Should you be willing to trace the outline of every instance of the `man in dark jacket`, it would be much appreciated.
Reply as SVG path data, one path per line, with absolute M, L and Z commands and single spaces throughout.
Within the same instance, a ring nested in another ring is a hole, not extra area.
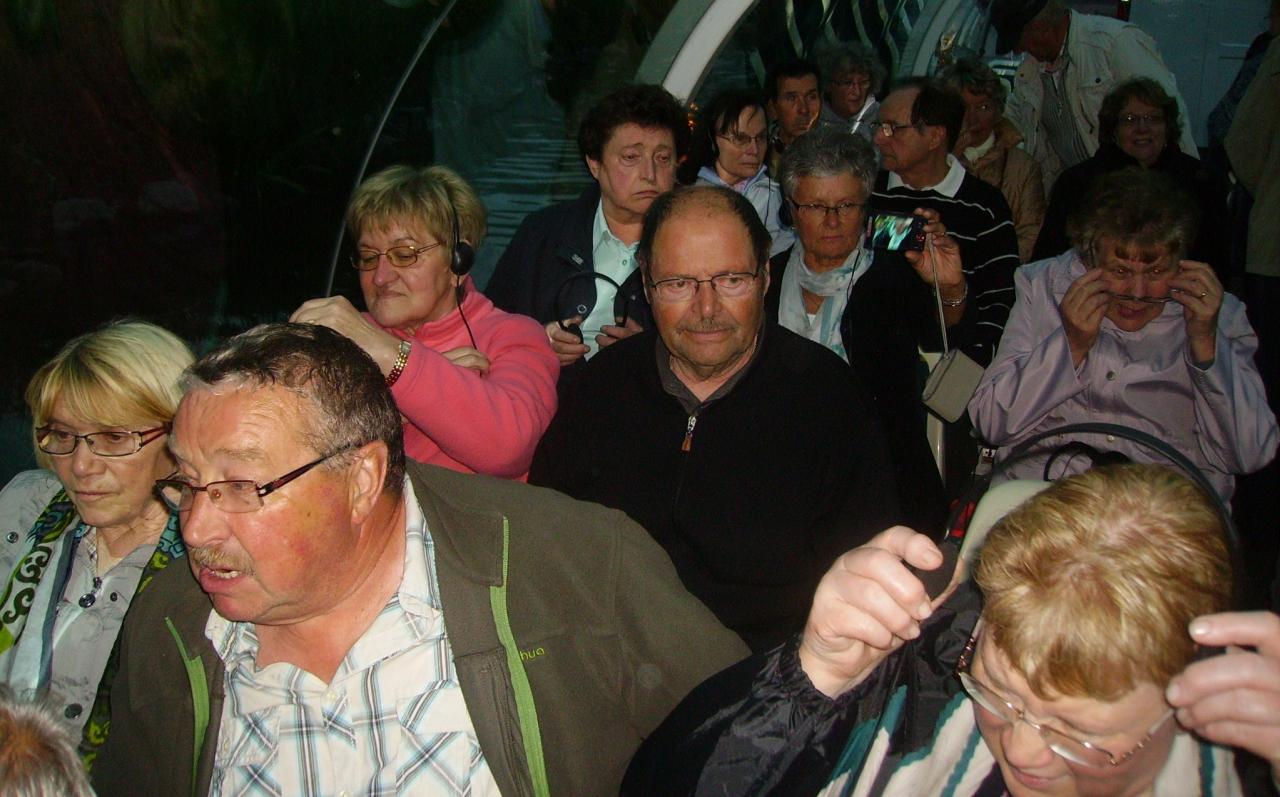
M 658 85 L 625 86 L 602 100 L 585 115 L 578 132 L 579 149 L 595 181 L 576 199 L 528 215 L 497 264 L 484 292 L 499 309 L 531 316 L 546 325 L 547 334 L 563 366 L 571 366 L 594 355 L 600 348 L 652 325 L 633 256 L 644 213 L 656 197 L 673 187 L 677 162 L 686 148 L 689 132 L 681 105 Z
M 875 409 L 849 368 L 828 350 L 764 319 L 764 296 L 768 286 L 769 235 L 748 201 L 732 190 L 705 185 L 678 189 L 658 199 L 648 212 L 638 251 L 657 328 L 617 344 L 591 362 L 565 400 L 535 455 L 530 481 L 623 510 L 643 525 L 670 554 L 685 585 L 755 649 L 769 646 L 801 628 L 811 593 L 829 558 L 898 519 L 893 474 Z
M 627 761 L 642 739 L 696 682 L 747 652 L 678 582 L 669 561 L 641 530 L 617 513 L 516 484 L 405 463 L 399 415 L 376 364 L 345 337 L 319 326 L 279 323 L 247 331 L 193 365 L 170 439 L 180 472 L 158 485 L 168 505 L 180 514 L 194 578 L 183 568 L 168 568 L 140 593 L 124 626 L 108 736 L 92 772 L 99 795 L 245 793 L 251 785 L 290 795 L 426 793 L 615 794 Z

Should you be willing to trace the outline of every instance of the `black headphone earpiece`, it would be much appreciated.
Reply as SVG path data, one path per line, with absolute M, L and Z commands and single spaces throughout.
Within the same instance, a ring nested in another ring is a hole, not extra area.
M 794 219 L 790 199 L 784 196 L 778 212 L 777 218 L 782 225 L 786 227 L 794 227 Z
M 474 265 L 475 257 L 474 247 L 461 239 L 459 219 L 456 208 L 446 194 L 446 201 L 448 205 L 452 223 L 452 241 L 450 267 L 451 273 L 459 277 L 467 275 Z

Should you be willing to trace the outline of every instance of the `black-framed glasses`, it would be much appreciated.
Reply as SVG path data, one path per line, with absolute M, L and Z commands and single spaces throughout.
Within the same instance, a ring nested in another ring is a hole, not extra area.
M 830 213 L 835 213 L 839 219 L 846 220 L 854 217 L 855 213 L 866 207 L 866 203 L 845 202 L 834 206 L 817 203 L 809 203 L 801 204 L 789 199 L 789 200 L 797 215 L 808 217 L 816 221 L 823 221 Z
M 889 122 L 884 122 L 874 126 L 873 131 L 877 131 L 887 138 L 892 138 L 898 130 L 909 128 L 917 128 L 916 124 L 909 123 L 905 124 L 896 124 Z
M 754 136 L 750 136 L 740 132 L 736 132 L 731 134 L 725 133 L 717 134 L 716 137 L 727 140 L 737 147 L 745 149 L 748 146 L 753 143 L 759 148 L 763 149 L 766 145 L 768 139 L 766 131 Z
M 406 268 L 417 263 L 419 256 L 436 248 L 443 245 L 441 241 L 421 247 L 415 247 L 406 245 L 392 247 L 387 250 L 381 251 L 369 249 L 360 249 L 350 256 L 351 264 L 360 271 L 370 271 L 376 269 L 380 258 L 385 255 L 392 266 L 398 268 Z
M 1050 727 L 1035 723 L 1026 716 L 1025 709 L 1014 705 L 971 675 L 970 670 L 980 632 L 976 629 L 969 639 L 957 663 L 956 670 L 962 685 L 969 697 L 983 709 L 1007 724 L 1024 723 L 1040 734 L 1048 748 L 1061 757 L 1078 765 L 1095 768 L 1103 768 L 1119 766 L 1129 760 L 1148 744 L 1155 734 L 1174 714 L 1174 709 L 1170 708 L 1149 728 L 1146 734 L 1137 745 L 1122 755 L 1116 755 L 1101 747 Z
M 103 431 L 80 434 L 44 426 L 36 429 L 36 443 L 40 450 L 50 455 L 59 456 L 72 454 L 80 440 L 84 440 L 90 451 L 96 455 L 106 457 L 120 457 L 134 454 L 147 444 L 164 436 L 169 430 L 168 424 L 149 429 L 134 431 Z
M 263 498 L 300 477 L 326 460 L 352 450 L 358 446 L 350 446 L 316 459 L 262 486 L 251 480 L 230 480 L 213 482 L 200 486 L 181 479 L 163 479 L 155 481 L 155 491 L 171 512 L 187 513 L 191 510 L 196 492 L 206 492 L 215 508 L 230 513 L 247 513 L 256 511 L 263 506 Z
M 676 277 L 650 282 L 650 287 L 661 301 L 668 302 L 687 301 L 695 295 L 699 286 L 703 284 L 709 284 L 718 296 L 725 298 L 739 298 L 749 293 L 759 272 L 752 273 L 742 272 L 733 272 L 718 274 L 706 279 L 698 279 L 691 277 Z

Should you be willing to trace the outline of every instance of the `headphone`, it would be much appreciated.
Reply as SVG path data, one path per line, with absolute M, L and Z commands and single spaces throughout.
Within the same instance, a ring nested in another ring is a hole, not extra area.
M 446 187 L 445 192 L 445 203 L 448 208 L 452 225 L 452 241 L 450 261 L 450 270 L 453 275 L 461 277 L 469 273 L 474 264 L 475 258 L 474 248 L 468 243 L 461 239 L 459 216 Z
M 1239 602 L 1242 585 L 1241 577 L 1244 571 L 1240 538 L 1227 504 L 1197 466 L 1184 455 L 1163 441 L 1147 433 L 1123 425 L 1103 423 L 1076 423 L 1062 426 L 1039 433 L 1023 441 L 1011 449 L 1009 455 L 988 473 L 974 481 L 957 502 L 948 517 L 943 540 L 960 540 L 967 531 L 972 511 L 984 493 L 989 489 L 994 478 L 1008 470 L 1013 464 L 1044 453 L 1044 449 L 1036 445 L 1049 438 L 1069 434 L 1101 434 L 1110 435 L 1131 441 L 1159 454 L 1179 469 L 1208 496 L 1223 526 L 1230 555 L 1236 590 L 1235 600 Z M 1064 454 L 1099 454 L 1089 446 L 1069 441 L 1050 457 L 1051 461 L 1060 452 Z M 1105 464 L 1107 455 L 1103 454 L 1100 464 Z
M 780 224 L 788 228 L 794 228 L 794 218 L 791 206 L 791 200 L 788 196 L 783 195 L 781 204 L 777 216 Z

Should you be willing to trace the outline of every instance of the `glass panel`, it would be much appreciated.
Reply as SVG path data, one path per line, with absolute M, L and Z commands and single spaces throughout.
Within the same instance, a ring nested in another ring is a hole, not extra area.
M 29 423 L 21 397 L 30 375 L 71 337 L 126 314 L 162 323 L 202 348 L 255 323 L 286 318 L 302 301 L 322 294 L 345 203 L 371 134 L 395 85 L 445 0 L 86 0 L 9 0 L 0 19 L 0 137 L 0 170 L 6 188 L 0 210 L 0 424 L 0 480 L 32 462 Z M 474 275 L 482 286 L 515 228 L 527 212 L 576 195 L 590 178 L 575 148 L 577 121 L 594 99 L 629 81 L 675 0 L 461 0 L 409 79 L 373 155 L 369 173 L 392 163 L 448 164 L 474 184 L 489 209 L 490 237 L 480 249 Z M 336 288 L 362 306 L 345 247 L 338 263 Z

